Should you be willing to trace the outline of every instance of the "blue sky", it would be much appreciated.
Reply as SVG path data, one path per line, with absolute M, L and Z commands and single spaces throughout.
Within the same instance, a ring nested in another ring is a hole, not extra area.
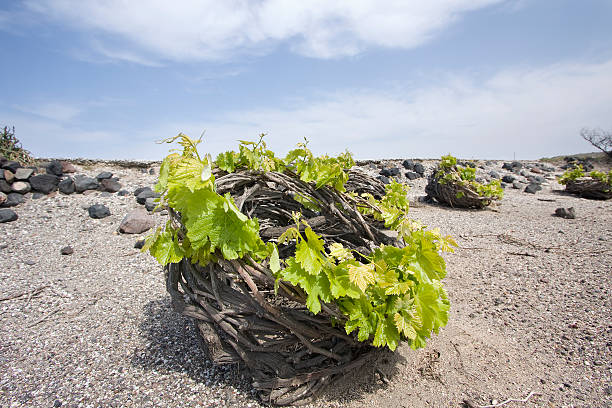
M 0 3 L 1 82 L 0 124 L 14 126 L 23 146 L 39 157 L 64 157 L 162 159 L 169 147 L 154 142 L 183 132 L 195 138 L 205 131 L 202 150 L 213 153 L 236 148 L 236 139 L 254 139 L 263 132 L 271 149 L 283 154 L 307 136 L 313 152 L 334 154 L 348 149 L 359 159 L 416 157 L 433 158 L 448 153 L 467 158 L 525 159 L 595 150 L 578 136 L 582 127 L 612 128 L 612 2 L 551 0 L 323 1 L 244 0 L 238 1 L 41 0 L 5 1 Z

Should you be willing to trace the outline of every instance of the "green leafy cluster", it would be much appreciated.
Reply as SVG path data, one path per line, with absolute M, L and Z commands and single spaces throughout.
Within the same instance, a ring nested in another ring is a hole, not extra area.
M 0 129 L 0 156 L 4 157 L 9 160 L 16 161 L 22 164 L 31 164 L 34 160 L 31 156 L 30 152 L 22 148 L 20 141 L 15 137 L 15 129 L 5 126 Z
M 450 302 L 441 282 L 447 272 L 441 251 L 452 251 L 456 245 L 452 238 L 441 236 L 438 230 L 430 230 L 407 217 L 408 205 L 405 185 L 393 182 L 386 186 L 386 195 L 379 200 L 368 194 L 360 195 L 343 193 L 347 175 L 344 169 L 353 165 L 353 159 L 348 153 L 335 157 L 315 157 L 302 143 L 283 159 L 276 158 L 263 142 L 240 142 L 240 151 L 222 153 L 214 163 L 209 156 L 201 158 L 195 148 L 200 141 L 181 134 L 167 142 L 179 140 L 183 152 L 171 154 L 163 161 L 156 190 L 163 193 L 161 202 L 180 214 L 182 226 L 175 226 L 170 221 L 148 238 L 145 248 L 163 265 L 186 258 L 204 265 L 219 258 L 251 260 L 266 265 L 276 278 L 277 288 L 282 280 L 304 290 L 306 307 L 314 314 L 335 304 L 343 316 L 332 313 L 336 323 L 343 324 L 348 335 L 355 331 L 360 341 L 367 341 L 378 347 L 387 346 L 393 351 L 402 339 L 414 348 L 423 347 L 427 338 L 447 323 Z M 215 168 L 228 172 L 243 168 L 258 171 L 280 171 L 291 172 L 319 187 L 328 186 L 342 193 L 348 202 L 356 206 L 363 214 L 384 222 L 386 227 L 397 231 L 402 247 L 381 245 L 368 254 L 362 254 L 335 242 L 328 244 L 295 212 L 293 216 L 295 227 L 290 228 L 275 242 L 266 243 L 259 237 L 259 223 L 239 212 L 230 194 L 222 196 L 215 192 Z M 295 255 L 280 260 L 278 245 L 295 244 Z
M 577 165 L 572 169 L 568 169 L 559 179 L 559 183 L 564 185 L 571 181 L 574 181 L 578 179 L 586 176 L 582 165 Z M 603 172 L 594 170 L 587 175 L 592 178 L 612 186 L 612 169 L 607 174 Z
M 500 180 L 492 180 L 486 184 L 479 183 L 475 179 L 476 169 L 469 166 L 462 166 L 457 164 L 457 159 L 450 155 L 442 156 L 436 177 L 441 184 L 448 183 L 456 183 L 472 189 L 481 197 L 487 197 L 495 199 L 503 199 L 503 191 Z M 456 194 L 463 194 L 461 191 Z

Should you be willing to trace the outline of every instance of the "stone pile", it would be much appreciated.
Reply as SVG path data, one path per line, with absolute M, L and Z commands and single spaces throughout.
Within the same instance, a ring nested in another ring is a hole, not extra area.
M 71 163 L 54 160 L 43 166 L 33 166 L 25 167 L 15 161 L 10 161 L 0 156 L 0 207 L 14 207 L 25 202 L 25 195 L 32 192 L 32 199 L 38 199 L 46 195 L 50 195 L 59 193 L 67 195 L 75 193 L 87 194 L 93 191 L 101 191 L 108 194 L 120 191 L 121 187 L 118 178 L 113 178 L 113 174 L 109 172 L 103 172 L 94 177 L 80 174 L 73 177 L 69 175 L 77 171 Z M 4 216 L 0 217 L 0 222 L 8 222 L 17 219 L 17 214 L 12 210 L 1 212 Z

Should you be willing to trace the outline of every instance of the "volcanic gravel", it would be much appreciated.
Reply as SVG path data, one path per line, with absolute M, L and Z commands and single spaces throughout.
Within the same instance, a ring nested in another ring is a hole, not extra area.
M 508 187 L 503 201 L 489 210 L 460 210 L 423 202 L 425 179 L 411 181 L 412 217 L 455 237 L 459 247 L 454 254 L 446 254 L 448 277 L 444 280 L 451 302 L 450 323 L 421 350 L 414 351 L 404 345 L 375 363 L 332 384 L 311 407 L 450 407 L 498 404 L 510 398 L 530 400 L 508 403 L 507 407 L 612 407 L 612 302 L 610 297 L 612 272 L 612 201 L 593 201 L 565 195 L 550 173 L 540 192 L 531 195 Z M 33 200 L 28 193 L 25 203 L 13 208 L 20 215 L 17 221 L 0 224 L 0 407 L 261 407 L 238 367 L 219 367 L 206 360 L 194 323 L 171 309 L 162 269 L 153 258 L 133 247 L 144 235 L 118 234 L 119 223 L 130 210 L 141 207 L 132 195 L 92 193 L 54 196 Z M 155 184 L 155 176 L 136 169 L 100 164 L 77 169 L 93 177 L 102 171 L 112 171 L 128 191 Z M 90 219 L 87 208 L 95 204 L 106 205 L 112 215 L 102 219 Z M 557 207 L 575 207 L 576 219 L 553 217 Z M 485 168 L 506 175 L 499 162 L 490 162 Z M 380 163 L 364 164 L 365 171 L 377 174 Z M 167 217 L 160 212 L 150 215 L 162 226 Z M 61 255 L 65 246 L 73 247 L 73 254 Z M 429 172 L 436 163 L 424 161 Z M 400 161 L 382 164 L 402 166 Z

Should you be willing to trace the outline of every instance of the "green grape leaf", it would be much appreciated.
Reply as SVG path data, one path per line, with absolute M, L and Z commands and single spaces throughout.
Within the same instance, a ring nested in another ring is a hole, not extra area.
M 324 248 L 322 239 L 308 226 L 305 231 L 306 239 L 301 240 L 296 247 L 295 258 L 306 271 L 313 275 L 319 274 L 321 270 L 324 259 L 322 256 L 322 252 Z
M 281 269 L 279 257 L 278 249 L 275 245 L 274 248 L 270 257 L 270 261 L 269 263 L 270 269 L 275 275 Z
M 373 284 L 375 281 L 374 272 L 375 268 L 374 264 L 348 265 L 348 270 L 349 280 L 360 288 L 364 292 L 369 284 Z

